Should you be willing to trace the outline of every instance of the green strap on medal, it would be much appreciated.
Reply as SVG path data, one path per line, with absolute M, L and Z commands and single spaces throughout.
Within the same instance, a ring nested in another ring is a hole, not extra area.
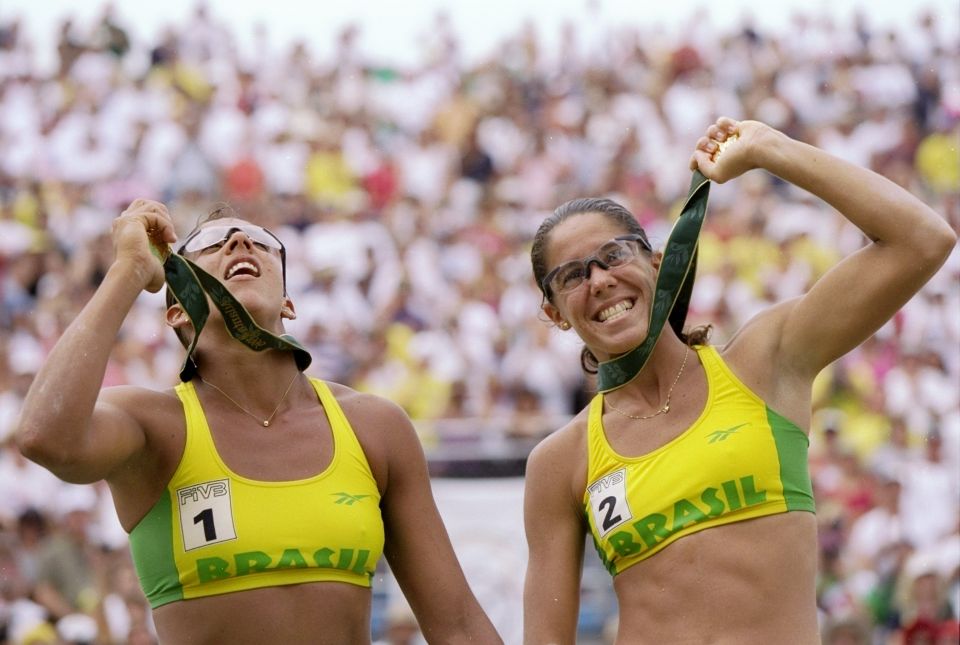
M 608 392 L 624 386 L 636 377 L 646 364 L 667 320 L 678 335 L 682 332 L 694 283 L 698 250 L 698 241 L 706 211 L 710 181 L 697 169 L 693 175 L 688 195 L 667 241 L 656 282 L 647 335 L 640 345 L 621 356 L 598 364 L 597 387 L 599 392 Z
M 278 336 L 260 327 L 245 308 L 220 281 L 186 258 L 170 251 L 169 247 L 162 250 L 151 244 L 151 251 L 162 261 L 167 285 L 193 324 L 194 332 L 184 363 L 179 375 L 181 381 L 187 382 L 197 373 L 197 366 L 192 357 L 201 332 L 209 315 L 207 295 L 221 313 L 226 327 L 231 336 L 256 352 L 272 349 L 292 351 L 299 371 L 303 371 L 310 365 L 312 358 L 309 353 L 298 341 L 288 334 Z

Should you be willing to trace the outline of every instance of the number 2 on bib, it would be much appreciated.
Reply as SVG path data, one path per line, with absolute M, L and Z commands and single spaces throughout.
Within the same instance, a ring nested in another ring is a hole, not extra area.
M 591 514 L 593 522 L 600 537 L 605 536 L 608 532 L 632 518 L 632 513 L 626 498 L 626 469 L 619 470 L 609 473 L 589 484 L 588 488 Z

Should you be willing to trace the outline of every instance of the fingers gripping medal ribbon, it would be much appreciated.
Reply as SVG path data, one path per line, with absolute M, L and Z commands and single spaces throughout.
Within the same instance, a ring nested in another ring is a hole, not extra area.
M 195 331 L 179 376 L 182 382 L 188 381 L 196 374 L 197 366 L 192 357 L 199 337 L 209 315 L 207 295 L 221 313 L 226 327 L 231 336 L 253 350 L 258 351 L 273 349 L 292 351 L 298 368 L 303 372 L 310 364 L 312 359 L 309 353 L 298 341 L 288 334 L 277 336 L 259 326 L 245 308 L 220 281 L 186 258 L 171 251 L 168 245 L 151 242 L 151 252 L 162 261 L 167 285 L 190 319 Z
M 717 149 L 713 155 L 714 162 L 724 151 L 728 146 L 734 142 L 739 139 L 739 134 L 733 133 L 728 136 L 725 140 L 717 144 Z
M 710 182 L 698 169 L 693 175 L 688 195 L 683 205 L 680 215 L 668 237 L 656 283 L 646 338 L 640 345 L 621 356 L 598 364 L 597 389 L 601 392 L 609 392 L 627 384 L 640 373 L 648 360 L 667 320 L 678 335 L 682 333 L 695 277 L 699 237 L 706 211 Z

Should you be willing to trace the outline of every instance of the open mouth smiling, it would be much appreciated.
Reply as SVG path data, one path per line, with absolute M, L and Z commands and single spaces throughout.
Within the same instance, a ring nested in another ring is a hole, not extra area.
M 630 299 L 626 299 L 602 310 L 597 314 L 596 318 L 599 322 L 603 323 L 620 317 L 633 308 L 634 304 L 634 301 Z
M 243 276 L 260 277 L 260 268 L 252 261 L 248 259 L 241 259 L 228 266 L 224 274 L 224 279 L 229 280 L 238 276 Z

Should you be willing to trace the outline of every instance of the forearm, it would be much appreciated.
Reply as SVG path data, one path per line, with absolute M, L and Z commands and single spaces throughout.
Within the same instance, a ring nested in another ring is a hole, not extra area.
M 529 581 L 524 596 L 524 645 L 574 645 L 577 637 L 577 618 L 579 614 L 579 598 L 570 594 L 552 593 L 547 586 L 537 590 L 531 590 Z M 528 572 L 528 582 L 531 577 Z
M 134 268 L 113 264 L 98 290 L 57 342 L 31 385 L 24 403 L 16 435 L 19 447 L 27 457 L 48 467 L 76 455 L 86 437 L 110 354 L 122 322 L 142 289 L 143 279 Z
M 945 256 L 956 241 L 956 237 L 943 218 L 909 192 L 883 176 L 833 156 L 815 147 L 770 130 L 754 151 L 757 165 L 790 183 L 824 200 L 865 233 L 871 240 L 910 254 L 915 258 Z
M 434 643 L 446 645 L 502 645 L 503 641 L 499 635 L 488 617 L 476 602 L 472 601 L 466 604 L 461 613 L 450 614 L 456 618 L 452 621 L 448 615 L 444 620 L 447 624 L 434 631 L 428 626 L 422 630 L 425 640 L 429 643 Z
M 427 643 L 447 644 L 470 643 L 488 645 L 502 644 L 502 640 L 470 588 L 448 542 L 443 540 L 427 547 L 427 552 L 433 554 L 435 559 L 421 567 L 408 567 L 408 563 L 420 559 L 409 555 L 398 560 L 395 556 L 390 560 L 392 569 L 415 615 Z M 439 567 L 432 571 L 431 566 L 439 562 Z
M 539 554 L 530 551 L 524 586 L 524 645 L 559 645 L 576 643 L 577 625 L 580 606 L 580 593 L 582 562 L 582 553 L 570 553 L 566 548 L 564 553 L 554 552 Z
M 524 617 L 524 645 L 576 645 L 576 629 L 560 628 L 557 624 L 538 618 Z

